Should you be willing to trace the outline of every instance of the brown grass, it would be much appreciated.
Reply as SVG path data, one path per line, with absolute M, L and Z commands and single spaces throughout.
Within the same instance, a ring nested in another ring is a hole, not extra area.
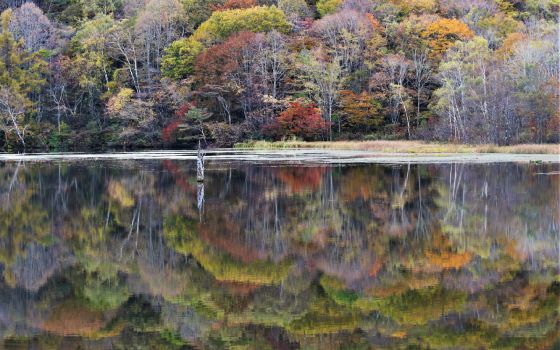
M 320 142 L 310 142 L 294 140 L 270 142 L 266 141 L 249 141 L 244 143 L 236 144 L 235 148 L 259 149 L 310 148 L 323 149 L 356 150 L 369 151 L 387 153 L 488 153 L 531 154 L 560 154 L 560 144 L 523 144 L 508 146 L 486 145 L 472 145 L 448 143 L 432 143 L 420 141 L 346 141 Z

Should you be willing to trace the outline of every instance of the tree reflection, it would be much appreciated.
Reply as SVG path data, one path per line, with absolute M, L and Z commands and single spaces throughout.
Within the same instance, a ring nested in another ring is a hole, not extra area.
M 103 348 L 106 340 L 123 347 L 143 341 L 157 348 L 178 348 L 185 345 L 232 348 L 260 344 L 270 347 L 337 348 L 341 346 L 447 348 L 551 348 L 558 336 L 559 259 L 559 176 L 549 174 L 557 165 L 498 164 L 494 165 L 431 165 L 308 167 L 285 167 L 208 164 L 202 209 L 193 164 L 169 161 L 108 161 L 81 163 L 5 163 L 0 166 L 0 261 L 3 275 L 0 297 L 0 330 L 5 343 L 43 344 L 68 341 L 68 337 L 94 348 Z

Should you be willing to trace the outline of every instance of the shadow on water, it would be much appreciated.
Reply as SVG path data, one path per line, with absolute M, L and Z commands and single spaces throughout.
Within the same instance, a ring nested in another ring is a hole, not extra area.
M 560 220 L 558 164 L 442 164 L 273 166 L 269 164 L 210 163 L 202 193 L 196 183 L 195 163 L 186 160 L 98 161 L 73 162 L 0 163 L 0 334 L 4 348 L 65 348 L 72 349 L 143 348 L 166 349 L 210 348 L 311 349 L 363 348 L 460 349 L 546 349 L 558 347 Z

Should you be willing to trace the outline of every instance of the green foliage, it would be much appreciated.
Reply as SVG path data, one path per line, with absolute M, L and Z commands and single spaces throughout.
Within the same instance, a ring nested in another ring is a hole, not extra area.
M 342 0 L 318 0 L 316 4 L 317 11 L 318 11 L 321 16 L 322 17 L 335 12 L 342 3 Z
M 196 258 L 199 263 L 219 281 L 235 281 L 239 283 L 250 283 L 260 285 L 278 284 L 286 277 L 291 265 L 289 261 L 285 261 L 279 264 L 277 264 L 271 261 L 261 260 L 248 263 L 244 263 L 236 260 L 226 253 L 216 251 L 202 242 L 197 236 L 196 232 L 192 228 L 191 223 L 186 222 L 179 217 L 172 217 L 167 220 L 164 229 L 164 233 L 167 239 L 177 252 L 185 254 L 190 254 Z
M 180 0 L 183 6 L 185 11 L 189 16 L 189 18 L 192 23 L 193 27 L 197 27 L 211 16 L 215 6 L 221 5 L 226 1 L 222 0 Z
M 60 128 L 51 133 L 48 141 L 50 149 L 51 148 L 54 150 L 65 150 L 70 144 L 71 129 L 70 129 L 69 125 L 64 122 L 61 122 Z
M 176 80 L 185 78 L 194 72 L 194 65 L 196 58 L 203 49 L 203 45 L 199 42 L 190 38 L 188 39 L 180 39 L 174 42 L 165 50 L 165 54 L 162 59 L 161 65 L 162 69 L 162 74 L 166 77 Z
M 212 43 L 223 40 L 235 33 L 243 31 L 258 32 L 266 32 L 276 30 L 283 33 L 287 33 L 292 26 L 287 22 L 285 15 L 281 10 L 274 6 L 259 6 L 247 9 L 237 9 L 214 12 L 208 20 L 201 24 L 199 28 L 194 33 L 192 37 L 195 40 L 206 43 Z

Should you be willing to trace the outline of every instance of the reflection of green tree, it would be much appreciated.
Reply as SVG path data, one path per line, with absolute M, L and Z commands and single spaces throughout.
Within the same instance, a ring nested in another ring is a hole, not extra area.
M 82 292 L 84 297 L 95 309 L 108 310 L 112 310 L 116 309 L 128 299 L 129 295 L 126 284 L 125 285 L 116 278 L 105 280 L 89 275 L 86 279 Z
M 40 203 L 37 203 L 36 192 L 33 187 L 27 186 L 26 182 L 30 181 L 26 173 L 18 173 L 17 170 L 12 174 L 8 172 L 2 174 L 7 182 L 8 175 L 16 177 L 9 180 L 11 184 L 17 180 L 19 184 L 17 188 L 6 190 L 9 193 L 3 198 L 4 204 L 0 208 L 0 243 L 2 247 L 0 250 L 0 261 L 4 266 L 3 272 L 5 280 L 10 286 L 15 286 L 15 278 L 12 273 L 12 267 L 17 258 L 25 255 L 25 249 L 27 244 L 34 242 L 48 245 L 52 243 L 52 237 L 50 234 L 50 226 L 48 213 Z
M 397 294 L 382 298 L 375 298 L 358 295 L 355 291 L 347 290 L 342 283 L 331 277 L 322 276 L 321 283 L 327 294 L 338 304 L 365 312 L 377 311 L 383 315 L 405 325 L 424 325 L 430 321 L 439 319 L 446 314 L 460 312 L 465 309 L 466 293 L 446 290 L 440 288 L 410 289 L 401 294 Z
M 181 217 L 177 216 L 166 219 L 164 225 L 164 234 L 170 246 L 176 251 L 187 255 L 191 255 L 209 272 L 218 280 L 242 283 L 269 284 L 278 284 L 286 277 L 291 265 L 288 261 L 277 264 L 270 261 L 257 261 L 246 263 L 239 262 L 233 259 L 227 254 L 216 250 L 202 242 L 197 236 L 194 222 L 188 221 Z

